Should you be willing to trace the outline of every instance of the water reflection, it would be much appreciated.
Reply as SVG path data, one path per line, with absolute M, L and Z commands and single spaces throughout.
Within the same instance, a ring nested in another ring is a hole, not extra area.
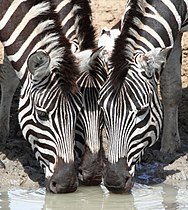
M 35 191 L 31 190 L 21 189 L 10 189 L 7 191 L 1 192 L 0 197 L 0 208 L 4 210 L 71 210 L 116 210 L 114 209 L 123 210 L 167 210 L 165 209 L 174 210 L 181 210 L 188 209 L 188 196 L 187 183 L 185 182 L 179 184 L 178 188 L 163 184 L 152 186 L 148 186 L 139 184 L 135 184 L 132 190 L 132 194 L 126 194 L 120 195 L 109 193 L 104 186 L 98 187 L 85 187 L 81 186 L 75 193 L 67 194 L 57 195 L 46 193 L 44 189 L 39 189 Z
M 76 193 L 72 194 L 58 195 L 53 195 L 47 194 L 46 197 L 46 201 L 44 206 L 44 210 L 52 210 L 55 205 L 57 209 L 68 210 L 66 209 L 75 210 L 106 210 L 104 209 L 113 210 L 117 209 L 119 210 L 132 209 L 133 201 L 133 196 L 131 195 L 124 195 L 110 194 L 107 192 L 103 192 L 100 187 L 80 187 Z
M 181 182 L 179 185 L 179 189 L 176 197 L 177 200 L 179 205 L 177 206 L 179 207 L 175 209 L 182 210 L 187 210 L 188 208 L 188 190 L 187 186 L 188 184 L 185 180 L 185 182 Z
M 153 209 L 157 210 L 160 209 L 160 210 L 164 209 L 168 209 L 168 198 L 167 195 L 169 196 L 170 200 L 170 205 L 174 203 L 171 202 L 175 201 L 175 198 L 177 191 L 176 189 L 172 187 L 167 187 L 169 186 L 165 185 L 160 186 L 160 185 L 153 187 L 148 187 L 140 185 L 138 188 L 139 189 L 133 189 L 133 192 L 132 192 L 134 199 L 134 203 L 135 209 L 141 210 L 145 210 L 145 209 L 149 210 L 153 210 Z M 167 192 L 171 193 L 170 195 L 170 197 L 168 193 L 165 192 Z M 172 206 L 169 209 L 173 209 Z
M 45 193 L 44 189 L 37 189 L 36 191 L 32 190 L 24 189 L 10 189 L 7 191 L 1 192 L 0 197 L 0 205 L 1 209 L 6 210 L 40 210 L 43 208 L 45 200 Z

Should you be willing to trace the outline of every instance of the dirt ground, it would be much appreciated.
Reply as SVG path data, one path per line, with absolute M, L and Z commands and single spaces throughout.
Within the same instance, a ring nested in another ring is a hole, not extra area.
M 11 113 L 11 131 L 10 136 L 6 144 L 0 144 L 0 159 L 4 164 L 6 168 L 0 167 L 0 187 L 3 188 L 13 186 L 21 186 L 31 188 L 36 187 L 40 184 L 43 184 L 44 177 L 43 173 L 34 157 L 29 144 L 24 140 L 21 134 L 17 120 L 17 110 L 18 98 L 14 97 Z M 188 179 L 188 148 L 188 143 L 184 151 L 186 152 L 177 153 L 174 157 L 172 162 L 166 163 L 157 162 L 153 157 L 149 158 L 147 157 L 139 166 L 136 175 L 136 181 L 143 183 L 148 183 L 163 182 L 175 185 L 179 181 Z M 125 4 L 125 0 L 91 0 L 92 3 L 93 17 L 94 24 L 98 35 L 104 26 L 110 27 L 114 25 L 119 19 L 123 13 Z M 181 138 L 184 145 L 188 142 L 188 71 L 188 33 L 185 32 L 182 43 L 183 48 L 182 59 L 183 63 L 182 72 L 182 101 L 180 102 L 179 115 L 179 126 Z M 19 93 L 18 89 L 17 93 Z

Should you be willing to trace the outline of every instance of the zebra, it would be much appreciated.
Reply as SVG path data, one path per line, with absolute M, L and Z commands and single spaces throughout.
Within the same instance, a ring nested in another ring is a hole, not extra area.
M 59 20 L 61 23 L 62 28 L 62 32 L 69 40 L 71 44 L 71 49 L 73 53 L 77 53 L 81 51 L 81 50 L 92 49 L 96 48 L 95 37 L 95 32 L 90 20 L 91 10 L 87 0 L 78 1 L 68 0 L 53 0 L 49 2 L 53 8 L 58 15 Z M 19 80 L 14 71 L 5 53 L 4 60 L 4 65 L 1 66 L 0 76 L 1 90 L 2 88 L 1 104 L 4 104 L 0 108 L 0 118 L 2 123 L 0 125 L 0 131 L 1 141 L 5 142 L 9 133 L 9 119 L 10 105 L 15 91 L 19 84 Z M 78 27 L 83 22 L 85 27 Z M 87 28 L 87 33 L 82 34 L 84 33 L 80 31 L 86 30 Z M 88 52 L 88 58 L 92 53 Z M 6 82 L 10 80 L 13 82 Z M 84 10 L 88 11 L 87 14 Z
M 92 13 L 90 3 L 88 0 L 52 0 L 52 2 L 54 9 L 58 14 L 62 26 L 63 32 L 70 41 L 72 43 L 71 48 L 77 58 L 80 72 L 80 76 L 77 81 L 77 83 L 83 96 L 83 106 L 80 112 L 76 123 L 75 134 L 75 152 L 79 173 L 79 178 L 82 184 L 89 185 L 97 185 L 101 183 L 102 177 L 102 147 L 101 140 L 102 142 L 101 132 L 103 123 L 102 114 L 97 102 L 98 98 L 98 93 L 102 85 L 107 78 L 107 74 L 103 57 L 101 53 L 102 48 L 97 48 L 95 37 L 95 30 L 92 24 Z
M 47 190 L 54 193 L 61 193 L 74 192 L 78 186 L 77 170 L 75 166 L 74 155 L 74 132 L 76 119 L 82 106 L 82 96 L 76 83 L 79 76 L 79 72 L 76 60 L 71 51 L 71 47 L 69 42 L 61 33 L 61 27 L 56 14 L 51 6 L 50 1 L 26 0 L 1 0 L 2 4 L 0 10 L 0 39 L 4 46 L 7 56 L 13 67 L 15 72 L 21 83 L 21 88 L 18 117 L 20 125 L 24 138 L 29 141 L 34 152 L 36 158 L 45 172 Z
M 101 152 L 101 135 L 100 131 L 102 130 L 102 114 L 97 102 L 98 92 L 107 77 L 106 69 L 101 54 L 101 48 L 97 49 L 95 39 L 95 31 L 91 19 L 91 10 L 89 2 L 86 0 L 79 1 L 67 0 L 52 0 L 50 3 L 53 9 L 57 14 L 62 27 L 61 31 L 69 40 L 72 43 L 71 48 L 79 62 L 79 68 L 80 76 L 77 82 L 83 95 L 84 105 L 82 108 L 76 123 L 75 144 L 75 154 L 77 165 L 79 168 L 79 178 L 83 184 L 92 185 L 96 185 L 100 183 L 102 179 L 101 169 L 102 171 Z M 10 80 L 4 78 L 1 82 L 1 86 L 8 91 L 11 96 L 5 98 L 8 103 L 11 104 L 11 100 L 15 90 L 19 83 L 19 81 L 15 75 L 11 65 L 8 63 L 8 59 L 5 57 L 5 63 L 3 67 L 6 73 L 10 71 L 11 77 L 8 73 L 8 77 L 11 78 L 12 83 L 6 82 Z M 0 117 L 7 120 L 6 122 L 0 125 L 8 128 L 6 130 L 2 128 L 4 134 L 0 136 L 7 136 L 9 123 L 9 115 L 6 113 L 10 112 L 10 106 L 5 106 L 3 106 L 3 101 L 1 107 L 2 111 Z M 11 87 L 10 84 L 14 84 L 14 87 Z M 3 108 L 6 107 L 6 110 Z
M 183 0 L 179 1 L 175 0 L 161 0 L 157 1 L 145 0 L 128 0 L 121 26 L 121 33 L 116 40 L 113 52 L 110 61 L 110 69 L 108 78 L 101 89 L 99 95 L 99 102 L 104 112 L 105 123 L 105 127 L 109 144 L 105 152 L 104 169 L 104 184 L 110 191 L 119 193 L 124 192 L 129 192 L 133 185 L 133 180 L 136 163 L 138 163 L 146 148 L 154 144 L 159 138 L 162 128 L 166 129 L 165 112 L 168 112 L 167 108 L 177 103 L 179 99 L 179 87 L 177 84 L 171 87 L 172 81 L 179 81 L 180 77 L 179 69 L 180 71 L 181 45 L 181 32 L 188 30 L 188 0 Z M 163 88 L 166 93 L 162 92 L 163 99 L 165 95 L 167 104 L 163 101 L 163 109 L 160 100 L 157 89 L 157 82 L 160 77 Z M 163 139 L 162 146 L 162 150 L 169 151 L 173 151 L 169 148 L 176 142 L 169 143 L 165 146 L 167 139 Z M 172 112 L 174 117 L 176 117 L 176 112 Z M 174 109 L 170 107 L 169 113 Z M 163 116 L 163 110 L 164 108 L 164 119 Z
M 79 114 L 76 125 L 75 142 L 76 145 L 75 150 L 77 153 L 77 157 L 79 164 L 79 178 L 82 184 L 87 185 L 99 185 L 102 180 L 102 169 L 103 165 L 102 161 L 103 153 L 102 137 L 103 123 L 103 114 L 101 109 L 98 103 L 99 92 L 103 84 L 107 77 L 107 74 L 105 65 L 104 58 L 99 55 L 102 49 L 97 49 L 96 52 L 93 49 L 88 51 L 94 51 L 92 55 L 88 59 L 87 55 L 84 60 L 83 57 L 85 56 L 79 54 L 85 53 L 85 51 L 79 53 L 77 57 L 81 56 L 82 60 L 80 61 L 80 65 L 85 67 L 84 69 L 82 66 L 83 71 L 80 76 L 77 82 L 81 92 L 83 95 L 83 102 L 84 104 Z M 80 142 L 84 142 L 84 148 L 81 149 Z

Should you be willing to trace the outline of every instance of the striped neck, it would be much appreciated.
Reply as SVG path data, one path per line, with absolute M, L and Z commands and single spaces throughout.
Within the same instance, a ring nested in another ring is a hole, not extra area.
M 65 35 L 70 41 L 74 46 L 74 44 L 79 46 L 78 47 L 77 51 L 80 51 L 89 49 L 94 48 L 96 47 L 95 38 L 95 32 L 94 28 L 92 24 L 91 16 L 91 10 L 89 1 L 87 0 L 76 1 L 72 0 L 52 0 L 51 2 L 55 11 L 56 11 L 59 17 L 60 23 L 61 21 L 62 30 Z

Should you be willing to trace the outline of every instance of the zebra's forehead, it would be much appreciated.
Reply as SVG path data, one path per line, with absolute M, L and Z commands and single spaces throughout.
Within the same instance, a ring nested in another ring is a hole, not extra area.
M 112 84 L 110 80 L 104 85 L 100 91 L 100 94 L 98 102 L 107 115 L 112 116 L 114 115 L 112 111 L 113 110 L 118 109 L 123 110 L 126 114 L 130 111 L 138 111 L 148 107 L 152 99 L 155 89 L 148 81 L 142 80 L 142 84 L 140 84 L 140 81 L 135 80 L 137 76 L 133 74 L 133 75 L 127 77 L 122 84 L 122 85 L 117 88 L 114 89 Z M 132 78 L 135 77 L 134 79 Z

